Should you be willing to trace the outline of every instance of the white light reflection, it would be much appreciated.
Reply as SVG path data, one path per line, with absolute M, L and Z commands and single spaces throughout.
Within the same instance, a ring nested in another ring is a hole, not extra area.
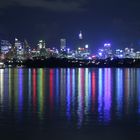
M 122 111 L 123 107 L 123 70 L 119 68 L 118 70 L 117 68 L 116 75 L 116 85 L 117 83 L 116 88 L 117 96 L 116 94 L 117 106 L 117 116 L 120 117 L 121 117 L 122 113 L 123 109 Z
M 0 69 L 0 101 L 1 105 L 3 102 L 3 97 L 4 87 L 3 83 L 4 85 L 4 69 Z

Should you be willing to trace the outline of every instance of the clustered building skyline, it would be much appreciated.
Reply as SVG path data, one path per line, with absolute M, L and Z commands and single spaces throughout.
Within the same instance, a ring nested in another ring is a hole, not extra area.
M 140 51 L 134 51 L 134 48 L 125 48 L 124 50 L 120 49 L 117 49 L 113 51 L 111 43 L 105 43 L 103 47 L 102 48 L 98 50 L 97 54 L 92 55 L 89 45 L 85 43 L 82 32 L 81 30 L 78 35 L 78 38 L 75 50 L 68 47 L 66 38 L 61 38 L 60 40 L 60 44 L 59 48 L 55 48 L 53 47 L 51 48 L 47 47 L 45 40 L 39 40 L 37 45 L 34 48 L 30 46 L 26 39 L 22 42 L 16 38 L 14 44 L 11 44 L 9 41 L 5 40 L 1 40 L 0 53 L 0 60 L 11 59 L 16 59 L 21 60 L 32 59 L 35 57 L 42 57 L 46 58 L 53 57 L 75 59 L 98 59 L 117 58 L 121 59 L 124 58 L 133 58 L 140 59 Z

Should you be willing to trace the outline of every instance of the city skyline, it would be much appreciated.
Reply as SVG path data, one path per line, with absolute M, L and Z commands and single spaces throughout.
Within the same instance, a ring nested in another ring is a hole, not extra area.
M 112 46 L 111 42 L 105 42 L 103 46 L 100 47 L 96 53 L 93 53 L 90 46 L 84 40 L 83 34 L 81 30 L 78 35 L 78 39 L 75 43 L 74 49 L 69 46 L 69 44 L 67 44 L 67 39 L 63 38 L 60 39 L 59 46 L 55 47 L 48 47 L 45 40 L 39 40 L 37 44 L 34 47 L 29 44 L 27 40 L 21 41 L 17 38 L 15 38 L 15 40 L 13 44 L 12 44 L 7 40 L 1 40 L 0 47 L 0 60 L 5 60 L 12 61 L 10 60 L 22 61 L 30 59 L 41 59 L 45 60 L 51 58 L 56 58 L 61 59 L 65 58 L 71 60 L 69 59 L 86 60 L 96 60 L 100 59 L 102 60 L 111 59 L 109 60 L 118 59 L 128 59 L 126 58 L 135 59 L 140 59 L 140 50 L 136 50 L 132 47 L 134 46 L 124 48 L 124 49 L 119 48 L 115 49 Z
M 34 41 L 33 45 L 31 40 L 30 42 L 29 39 L 16 37 L 11 40 L 7 38 L 7 39 L 4 38 L 0 39 L 2 43 L 2 41 L 4 41 L 9 42 L 13 47 L 13 43 L 14 44 L 16 39 L 17 39 L 22 43 L 23 43 L 27 42 L 29 46 L 30 46 L 32 50 L 33 49 L 38 47 L 38 42 L 40 41 L 44 41 L 46 47 L 49 48 L 55 48 L 59 49 L 61 48 L 61 44 L 64 40 L 65 47 L 69 48 L 74 50 L 78 48 L 78 43 L 81 39 L 82 41 L 82 46 L 80 47 L 85 47 L 85 45 L 88 45 L 89 46 L 91 51 L 93 52 L 91 53 L 95 53 L 104 46 L 105 43 L 107 43 L 111 44 L 112 48 L 114 51 L 118 49 L 133 48 L 135 50 L 139 51 L 140 49 L 140 43 L 135 41 L 133 42 L 122 42 L 114 43 L 113 41 L 109 41 L 107 40 L 103 42 L 103 41 L 98 42 L 98 45 L 96 46 L 95 47 L 92 43 L 91 45 L 89 40 L 89 43 L 86 36 L 86 32 L 85 34 L 81 29 L 75 36 L 74 34 L 75 39 L 74 37 L 73 42 L 70 42 L 70 38 L 69 40 L 68 37 L 56 38 L 58 39 L 54 40 L 55 45 L 51 45 L 49 44 L 47 39 L 41 38 L 37 40 L 34 40 Z

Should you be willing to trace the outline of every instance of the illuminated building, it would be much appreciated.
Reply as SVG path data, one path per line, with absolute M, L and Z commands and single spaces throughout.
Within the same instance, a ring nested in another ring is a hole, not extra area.
M 78 48 L 76 52 L 76 56 L 77 58 L 88 59 L 90 55 L 89 49 L 89 45 L 85 43 L 85 42 L 82 31 L 80 31 L 80 33 L 78 35 L 77 47 L 75 48 Z
M 89 54 L 89 45 L 87 43 L 85 46 L 85 53 Z
M 111 48 L 111 44 L 109 43 L 105 43 L 103 48 L 101 49 L 99 49 L 98 53 L 98 57 L 101 59 L 105 59 L 113 56 L 112 49 Z
M 31 51 L 31 49 L 27 41 L 27 40 L 24 41 L 25 49 L 26 53 L 30 53 Z
M 117 49 L 115 52 L 115 56 L 118 58 L 123 58 L 124 56 L 124 54 L 123 50 Z
M 130 51 L 130 58 L 135 58 L 136 54 L 137 53 L 135 53 L 133 48 L 131 48 Z
M 79 47 L 77 52 L 76 57 L 80 58 L 84 58 L 87 59 L 88 58 L 90 54 L 88 50 L 88 48 L 86 48 L 87 46 L 83 48 L 81 48 Z
M 100 59 L 104 59 L 104 50 L 103 49 L 99 49 L 98 52 L 98 58 Z
M 60 47 L 61 51 L 66 51 L 66 40 L 67 39 L 63 38 L 61 39 L 60 40 Z
M 136 57 L 138 59 L 140 59 L 140 51 L 137 51 L 136 54 L 135 58 Z
M 138 56 L 134 51 L 134 49 L 133 48 L 129 49 L 130 48 L 125 48 L 124 53 L 125 58 L 134 58 Z
M 76 48 L 84 48 L 85 46 L 84 40 L 83 37 L 82 31 L 80 31 L 80 33 L 78 35 L 77 45 Z
M 21 54 L 22 56 L 24 53 L 24 47 L 23 43 L 21 43 L 16 37 L 15 40 L 15 45 L 14 46 L 17 54 L 17 58 L 19 54 L 19 58 Z
M 109 43 L 105 43 L 104 46 L 104 53 L 105 57 L 104 55 L 105 58 L 112 57 L 112 55 L 111 44 Z
M 37 56 L 44 56 L 45 57 L 47 52 L 46 51 L 46 44 L 44 40 L 39 40 L 38 45 L 37 54 L 36 52 Z
M 77 45 L 76 48 L 78 48 L 76 53 L 76 57 L 82 58 L 86 58 L 90 55 L 89 50 L 89 45 L 85 43 L 83 36 L 83 34 L 81 30 L 80 33 L 78 35 Z
M 130 58 L 130 49 L 129 48 L 125 48 L 124 52 L 125 58 Z
M 45 41 L 41 40 L 40 40 L 38 44 L 38 48 L 40 49 L 45 48 Z
M 1 40 L 1 53 L 3 54 L 7 54 L 12 47 L 12 45 L 8 42 L 10 41 L 5 40 Z
M 66 42 L 66 39 L 65 38 L 61 38 L 60 41 L 60 57 L 62 57 L 62 58 L 67 56 Z
M 32 49 L 31 51 L 31 55 L 32 57 L 36 57 L 38 52 L 36 49 Z

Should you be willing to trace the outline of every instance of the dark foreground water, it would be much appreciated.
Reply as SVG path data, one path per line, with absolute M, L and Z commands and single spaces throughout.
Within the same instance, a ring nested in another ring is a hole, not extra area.
M 140 139 L 140 69 L 122 69 L 118 68 L 114 69 L 84 69 L 80 68 L 78 69 L 0 69 L 0 139 L 17 139 L 34 140 L 39 139 L 44 140 L 48 139 L 53 140 L 59 139 L 64 140 L 92 140 L 90 139 L 99 140 L 101 139 L 106 140 L 125 140 Z

